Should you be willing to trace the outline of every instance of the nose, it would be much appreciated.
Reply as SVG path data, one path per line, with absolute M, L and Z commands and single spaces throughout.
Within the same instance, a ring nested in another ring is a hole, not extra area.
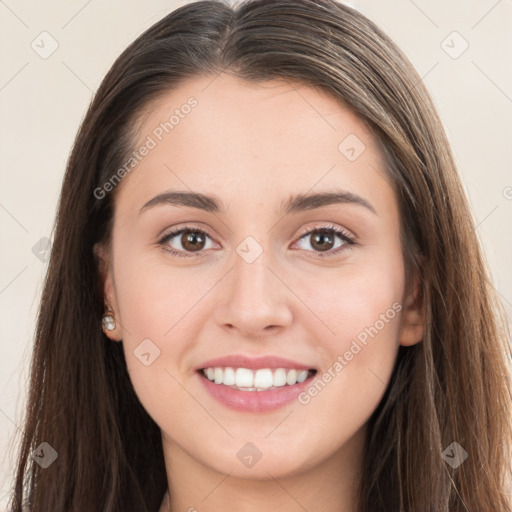
M 292 322 L 292 315 L 289 300 L 292 294 L 286 283 L 286 278 L 281 277 L 278 270 L 266 256 L 266 250 L 256 260 L 249 264 L 236 254 L 233 269 L 223 278 L 222 292 L 216 307 L 216 322 L 224 329 L 236 331 L 245 338 L 260 338 L 286 327 Z

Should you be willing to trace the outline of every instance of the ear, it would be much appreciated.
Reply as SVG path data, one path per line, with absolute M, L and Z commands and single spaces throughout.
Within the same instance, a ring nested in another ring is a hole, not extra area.
M 419 292 L 419 278 L 417 274 L 414 277 L 413 291 L 405 298 L 404 304 L 405 302 L 404 310 L 402 314 L 400 334 L 399 338 L 401 346 L 411 346 L 418 343 L 422 340 L 425 333 L 425 323 L 426 325 L 424 306 L 422 298 Z
M 96 243 L 93 248 L 94 253 L 98 268 L 100 283 L 100 288 L 102 292 L 106 306 L 104 313 L 110 308 L 115 320 L 116 326 L 112 331 L 104 331 L 107 337 L 114 341 L 122 341 L 122 331 L 120 321 L 120 316 L 116 298 L 115 284 L 113 278 L 112 265 L 111 263 L 110 252 L 106 246 L 102 243 Z

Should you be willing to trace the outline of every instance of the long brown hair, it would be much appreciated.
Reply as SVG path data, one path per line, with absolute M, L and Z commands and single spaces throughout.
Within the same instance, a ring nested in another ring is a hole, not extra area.
M 93 244 L 109 240 L 113 209 L 112 192 L 99 200 L 93 191 L 110 179 L 133 149 L 135 119 L 150 101 L 180 85 L 187 78 L 227 71 L 254 83 L 275 78 L 293 80 L 322 89 L 351 108 L 373 132 L 383 152 L 400 207 L 407 276 L 414 270 L 420 277 L 420 295 L 425 311 L 426 328 L 423 340 L 413 347 L 401 347 L 387 392 L 369 422 L 360 492 L 361 512 L 446 512 L 469 511 L 510 512 L 510 486 L 511 427 L 510 337 L 483 258 L 468 205 L 441 122 L 422 81 L 405 56 L 377 26 L 355 10 L 331 0 L 257 0 L 243 2 L 234 7 L 220 1 L 200 1 L 180 7 L 147 30 L 122 53 L 103 80 L 81 126 L 68 163 L 61 194 L 49 267 L 43 292 L 30 371 L 30 386 L 10 510 L 20 512 L 25 501 L 32 512 L 109 511 L 157 511 L 167 486 L 160 431 L 136 398 L 126 367 L 121 344 L 109 342 L 101 330 L 103 302 Z M 57 452 L 57 459 L 45 469 L 30 455 L 45 442 Z M 455 468 L 446 462 L 443 451 L 462 447 L 468 458 Z

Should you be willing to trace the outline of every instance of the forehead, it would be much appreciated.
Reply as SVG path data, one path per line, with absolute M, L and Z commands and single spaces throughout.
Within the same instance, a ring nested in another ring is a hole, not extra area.
M 251 153 L 265 152 L 286 142 L 288 147 L 304 148 L 304 136 L 314 141 L 318 150 L 321 137 L 324 141 L 323 149 L 338 150 L 337 145 L 333 148 L 332 139 L 355 132 L 367 146 L 373 143 L 372 136 L 362 121 L 343 103 L 321 89 L 305 84 L 283 79 L 275 79 L 257 83 L 250 82 L 226 73 L 212 76 L 202 76 L 187 80 L 177 88 L 162 94 L 145 108 L 138 119 L 138 144 L 149 134 L 159 142 L 165 143 L 171 133 L 176 141 L 186 137 L 189 141 L 201 140 L 204 148 L 208 148 L 209 143 L 223 140 L 236 139 L 239 147 Z M 217 151 L 229 152 L 229 147 L 216 147 Z
M 134 151 L 139 152 L 137 163 L 122 186 L 141 195 L 146 190 L 148 195 L 160 193 L 167 188 L 191 189 L 195 191 L 213 192 L 222 197 L 223 189 L 242 200 L 258 197 L 260 203 L 275 196 L 282 201 L 291 193 L 303 193 L 313 188 L 343 187 L 355 194 L 377 188 L 391 199 L 387 176 L 374 137 L 360 118 L 340 101 L 320 89 L 300 83 L 278 79 L 255 84 L 225 73 L 217 75 L 196 77 L 188 80 L 151 103 L 140 113 Z

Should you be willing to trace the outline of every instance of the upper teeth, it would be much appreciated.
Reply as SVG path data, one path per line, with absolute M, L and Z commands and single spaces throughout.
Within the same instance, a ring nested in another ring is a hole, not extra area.
M 202 369 L 204 375 L 211 381 L 220 384 L 242 388 L 246 390 L 263 389 L 288 385 L 293 385 L 305 381 L 308 376 L 308 370 L 303 370 L 291 369 L 287 370 L 282 368 L 274 369 L 265 368 L 254 371 L 246 368 L 218 367 Z

